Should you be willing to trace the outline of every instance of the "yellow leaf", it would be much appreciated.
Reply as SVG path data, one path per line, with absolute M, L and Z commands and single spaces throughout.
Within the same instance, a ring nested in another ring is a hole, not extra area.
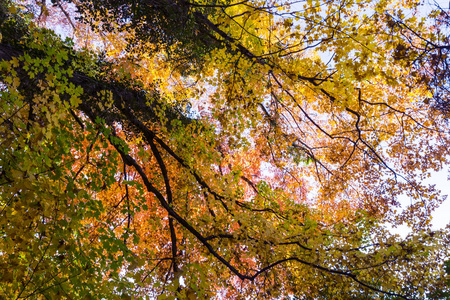
M 17 12 L 17 8 L 14 6 L 10 6 L 8 9 L 8 11 L 12 14 L 16 14 Z
M 17 170 L 11 170 L 12 177 L 15 179 L 20 179 L 22 178 L 22 174 L 23 174 L 21 171 Z

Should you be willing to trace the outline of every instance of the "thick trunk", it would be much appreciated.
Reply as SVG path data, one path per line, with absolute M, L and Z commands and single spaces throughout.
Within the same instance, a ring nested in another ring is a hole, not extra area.
M 117 121 L 121 123 L 125 120 L 118 115 L 118 110 L 111 109 L 107 111 L 100 109 L 98 104 L 102 102 L 106 102 L 109 98 L 104 96 L 106 92 L 110 93 L 115 106 L 126 106 L 130 109 L 144 122 L 160 123 L 160 118 L 157 113 L 164 110 L 164 116 L 167 122 L 161 125 L 166 126 L 170 129 L 171 120 L 177 119 L 188 125 L 192 120 L 175 107 L 167 106 L 161 98 L 156 89 L 150 94 L 145 91 L 131 88 L 119 82 L 113 80 L 107 81 L 107 79 L 101 80 L 91 77 L 80 71 L 74 70 L 73 75 L 68 78 L 68 82 L 83 89 L 83 94 L 81 97 L 83 106 L 88 105 L 91 109 L 95 110 L 97 115 L 109 122 Z M 9 61 L 16 57 L 24 55 L 25 51 L 17 49 L 8 44 L 0 43 L 0 61 Z M 36 89 L 36 79 L 44 74 L 35 74 L 35 79 L 31 80 L 24 70 L 17 70 L 20 77 L 21 83 L 20 89 L 27 91 Z M 70 68 L 68 62 L 66 67 Z M 104 108 L 104 105 L 99 106 Z M 99 93 L 102 92 L 103 96 Z

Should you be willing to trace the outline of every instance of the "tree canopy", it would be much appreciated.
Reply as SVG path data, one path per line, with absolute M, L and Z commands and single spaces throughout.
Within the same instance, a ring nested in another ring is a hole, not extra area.
M 436 186 L 424 183 L 433 173 L 448 168 L 450 133 L 448 121 L 448 10 L 438 7 L 425 15 L 420 0 L 345 1 L 173 0 L 132 1 L 100 0 L 0 1 L 0 298 L 9 299 L 447 299 L 449 292 L 448 264 L 450 241 L 449 229 L 431 230 L 431 214 L 446 198 Z M 388 226 L 408 225 L 413 231 L 405 237 L 389 232 Z M 53 30 L 71 36 L 63 41 Z

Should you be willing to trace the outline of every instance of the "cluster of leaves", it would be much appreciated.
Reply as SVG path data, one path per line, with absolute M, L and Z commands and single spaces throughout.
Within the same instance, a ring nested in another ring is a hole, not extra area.
M 130 296 L 166 299 L 252 298 L 349 299 L 398 299 L 445 298 L 449 291 L 443 261 L 449 257 L 449 236 L 447 230 L 430 230 L 431 213 L 445 198 L 433 187 L 421 182 L 448 163 L 449 137 L 446 115 L 431 108 L 425 100 L 431 92 L 423 75 L 412 74 L 410 67 L 420 56 L 420 51 L 404 51 L 405 37 L 419 46 L 421 39 L 413 32 L 429 37 L 425 21 L 402 17 L 405 10 L 414 11 L 419 3 L 412 1 L 338 1 L 294 3 L 271 1 L 79 1 L 73 3 L 53 2 L 66 18 L 75 4 L 80 15 L 69 20 L 78 36 L 86 24 L 100 31 L 90 45 L 104 43 L 101 56 L 88 49 L 77 50 L 83 43 L 61 40 L 51 31 L 38 27 L 39 21 L 20 9 L 33 7 L 33 1 L 21 6 L 2 2 L 0 32 L 1 143 L 0 148 L 0 295 L 7 298 L 125 298 Z M 415 231 L 404 238 L 389 233 L 383 223 L 410 225 Z M 400 198 L 407 195 L 411 204 L 400 206 Z M 43 15 L 50 14 L 44 3 L 38 3 Z
M 70 115 L 81 101 L 82 89 L 66 79 L 74 74 L 69 62 L 70 50 L 53 34 L 45 30 L 35 30 L 23 40 L 16 38 L 17 48 L 33 49 L 29 55 L 10 47 L 2 49 L 2 54 L 11 56 L 12 60 L 1 62 L 2 83 L 1 100 L 2 117 L 1 124 L 2 139 L 1 150 L 1 197 L 2 209 L 1 234 L 2 296 L 7 298 L 66 297 L 83 297 L 90 294 L 105 297 L 130 285 L 119 273 L 122 260 L 128 260 L 130 252 L 116 235 L 111 232 L 96 233 L 96 238 L 101 242 L 94 245 L 89 243 L 95 227 L 91 220 L 102 221 L 98 218 L 104 210 L 102 202 L 94 195 L 101 190 L 103 184 L 109 186 L 115 181 L 114 172 L 97 172 L 96 166 L 102 164 L 100 156 L 95 154 L 89 163 L 93 166 L 81 173 L 83 167 L 78 160 L 80 152 L 91 149 L 93 153 L 103 153 L 96 132 L 100 130 L 96 124 L 88 124 L 90 131 L 80 131 Z M 117 155 L 112 154 L 103 166 L 107 169 L 116 170 L 118 162 Z M 17 20 L 12 18 L 4 21 L 2 32 L 4 37 L 13 37 L 8 30 Z M 117 251 L 107 251 L 112 248 L 123 250 L 123 255 L 117 257 Z M 108 270 L 109 280 L 104 282 L 105 270 Z M 29 56 L 41 52 L 41 57 Z
M 426 82 L 433 94 L 433 100 L 432 105 L 447 114 L 449 113 L 449 101 L 448 97 L 449 93 L 449 80 L 450 76 L 449 67 L 450 42 L 448 33 L 450 22 L 450 16 L 448 10 L 440 7 L 438 7 L 433 11 L 433 15 L 435 23 L 433 27 L 434 31 L 431 37 L 427 37 L 426 42 L 419 49 L 418 45 L 409 43 L 410 48 L 418 48 L 420 55 L 414 62 L 418 73 L 422 75 L 425 82 Z

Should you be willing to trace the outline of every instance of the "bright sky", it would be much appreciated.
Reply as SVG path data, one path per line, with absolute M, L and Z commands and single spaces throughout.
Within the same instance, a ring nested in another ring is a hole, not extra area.
M 441 205 L 441 206 L 432 213 L 432 229 L 436 230 L 444 228 L 450 223 L 450 183 L 448 177 L 450 174 L 450 166 L 445 166 L 440 172 L 436 172 L 425 182 L 427 183 L 436 185 L 437 189 L 441 190 L 442 195 L 448 195 L 448 198 Z M 405 225 L 395 228 L 391 228 L 389 225 L 388 227 L 392 233 L 396 233 L 404 237 L 412 230 Z M 410 198 L 405 197 L 400 201 L 403 207 L 403 208 L 410 204 Z

